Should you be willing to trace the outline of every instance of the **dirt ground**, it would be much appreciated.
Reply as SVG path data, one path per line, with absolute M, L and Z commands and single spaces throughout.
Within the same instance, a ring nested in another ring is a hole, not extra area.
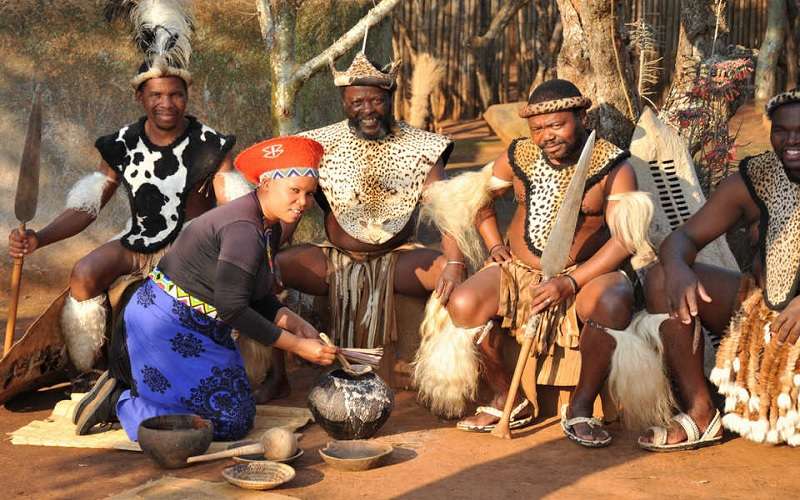
M 641 451 L 635 446 L 635 435 L 612 423 L 613 445 L 596 451 L 582 448 L 564 439 L 557 421 L 552 418 L 518 434 L 513 441 L 502 441 L 486 435 L 464 433 L 455 429 L 453 422 L 440 421 L 415 403 L 413 392 L 399 392 L 392 416 L 377 437 L 398 446 L 385 467 L 361 473 L 340 472 L 327 467 L 316 452 L 329 439 L 317 425 L 305 429 L 301 446 L 306 452 L 295 464 L 297 478 L 275 492 L 300 498 L 350 499 L 355 498 L 524 498 L 555 497 L 559 498 L 612 497 L 639 498 L 759 498 L 794 497 L 800 484 L 800 450 L 756 444 L 731 436 L 722 445 L 702 450 L 673 454 L 654 454 Z M 230 462 L 220 461 L 172 471 L 161 470 L 141 454 L 108 450 L 91 450 L 11 445 L 9 439 L 0 440 L 0 484 L 5 484 L 3 498 L 104 498 L 168 474 L 221 482 L 221 471 Z M 17 336 L 57 293 L 67 277 L 67 269 L 41 269 L 34 259 L 27 268 Z M 35 419 L 46 418 L 57 400 L 67 397 L 66 387 L 55 387 L 15 399 L 0 409 L 0 433 L 8 433 Z M 458 130 L 470 139 L 457 149 L 452 160 L 461 166 L 481 165 L 503 150 L 479 121 Z M 743 117 L 749 126 L 741 130 L 740 138 L 749 142 L 743 149 L 752 153 L 767 148 L 765 128 L 757 122 L 753 109 L 744 109 Z M 298 368 L 292 372 L 293 395 L 277 404 L 304 406 L 307 392 L 317 374 L 312 368 Z M 3 291 L 0 295 L 0 317 L 6 318 L 8 265 L 0 266 Z

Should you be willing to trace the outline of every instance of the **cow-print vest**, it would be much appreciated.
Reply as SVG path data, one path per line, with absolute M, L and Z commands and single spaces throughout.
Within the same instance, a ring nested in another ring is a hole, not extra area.
M 800 279 L 800 186 L 790 180 L 778 156 L 774 152 L 770 151 L 742 160 L 740 167 L 740 172 L 752 197 L 760 209 L 760 231 L 759 239 L 760 253 L 764 263 L 765 279 L 764 300 L 771 309 L 782 310 L 796 296 Z
M 347 120 L 301 134 L 317 141 L 323 145 L 324 155 L 319 167 L 319 184 L 327 202 L 337 221 L 347 234 L 360 241 L 375 245 L 383 244 L 397 234 L 407 225 L 415 210 L 422 194 L 425 179 L 440 157 L 446 162 L 452 148 L 452 143 L 447 137 L 415 128 L 403 122 L 398 122 L 392 131 L 383 138 L 375 140 L 362 139 L 351 131 Z
M 235 137 L 223 135 L 200 123 L 193 116 L 187 116 L 188 125 L 184 133 L 168 146 L 158 146 L 150 142 L 144 131 L 146 116 L 114 133 L 98 138 L 95 145 L 105 162 L 118 173 L 127 192 L 131 209 L 131 229 L 120 239 L 123 246 L 136 252 L 149 253 L 156 252 L 174 240 L 182 228 L 185 218 L 185 199 L 192 188 L 205 182 L 215 173 L 225 156 L 235 144 Z
M 540 257 L 546 243 L 576 166 L 553 166 L 547 160 L 541 149 L 533 143 L 530 138 L 519 138 L 512 142 L 508 151 L 509 161 L 515 174 L 522 182 L 525 188 L 526 209 L 525 230 L 524 238 L 530 251 Z M 584 193 L 607 175 L 616 165 L 629 156 L 629 151 L 621 149 L 605 140 L 598 139 L 593 147 Z

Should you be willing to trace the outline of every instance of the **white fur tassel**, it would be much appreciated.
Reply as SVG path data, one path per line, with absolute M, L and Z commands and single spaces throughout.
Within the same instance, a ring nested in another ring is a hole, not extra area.
M 418 390 L 418 399 L 435 414 L 447 418 L 454 418 L 464 415 L 467 403 L 475 398 L 477 393 L 480 367 L 478 353 L 472 337 L 484 327 L 466 329 L 457 327 L 453 324 L 448 312 L 436 297 L 431 297 L 426 306 L 424 319 L 420 327 L 422 340 L 413 364 L 413 381 Z
M 420 212 L 420 222 L 431 222 L 443 233 L 450 235 L 472 265 L 479 269 L 484 259 L 482 240 L 475 227 L 475 220 L 479 210 L 489 204 L 491 200 L 493 161 L 477 172 L 468 172 L 457 175 L 451 179 L 435 182 L 427 187 L 423 196 Z
M 739 402 L 744 404 L 748 404 L 750 399 L 750 395 L 746 388 L 742 387 L 738 387 L 736 394 L 736 396 Z
M 760 405 L 760 400 L 759 396 L 755 395 L 754 395 L 749 398 L 748 405 L 748 407 L 751 413 L 756 413 L 756 415 L 759 411 Z
M 609 215 L 609 227 L 611 236 L 621 242 L 628 251 L 634 256 L 633 261 L 634 268 L 641 268 L 656 259 L 649 236 L 649 229 L 653 216 L 654 208 L 650 193 L 640 191 L 632 191 L 608 196 L 608 200 L 616 202 Z
M 244 195 L 248 194 L 253 191 L 254 187 L 248 183 L 240 173 L 236 172 L 221 172 L 216 175 L 222 176 L 223 181 L 224 197 L 227 202 L 231 201 Z
M 66 208 L 72 209 L 85 212 L 96 218 L 101 208 L 103 191 L 108 179 L 105 175 L 99 172 L 94 172 L 79 179 L 72 188 L 67 195 Z
M 616 348 L 613 355 L 611 369 L 608 380 L 610 392 L 617 404 L 622 407 L 624 422 L 630 429 L 641 429 L 653 425 L 668 426 L 675 406 L 668 377 L 665 372 L 665 364 L 662 357 L 663 349 L 659 332 L 659 325 L 669 317 L 665 314 L 652 315 L 642 311 L 635 316 L 628 328 L 622 331 L 606 329 L 616 342 Z
M 800 446 L 800 434 L 794 434 L 787 439 L 787 444 L 792 447 L 795 447 Z
M 736 433 L 741 434 L 741 424 L 742 418 L 738 414 L 734 413 L 728 413 L 722 417 L 722 422 L 723 426 L 729 430 Z
M 61 327 L 68 353 L 73 364 L 79 371 L 84 372 L 91 370 L 98 357 L 101 348 L 105 340 L 107 311 L 106 304 L 106 294 L 82 301 L 78 301 L 70 295 L 65 299 L 61 317 Z
M 759 443 L 763 443 L 767 438 L 769 427 L 769 422 L 765 419 L 758 419 L 760 420 L 751 423 L 749 435 L 749 439 L 755 442 Z
M 766 440 L 765 441 L 770 444 L 778 444 L 779 440 L 779 433 L 777 429 L 771 429 L 767 432 L 766 436 Z
M 781 393 L 777 399 L 777 405 L 779 409 L 785 410 L 789 410 L 791 407 L 791 396 L 787 393 Z
M 709 376 L 709 380 L 721 389 L 723 385 L 728 383 L 730 380 L 730 375 L 731 371 L 726 362 L 726 367 L 714 367 L 711 371 Z

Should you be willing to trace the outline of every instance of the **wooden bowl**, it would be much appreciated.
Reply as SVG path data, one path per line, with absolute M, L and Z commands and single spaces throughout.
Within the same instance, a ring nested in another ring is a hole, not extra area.
M 213 437 L 213 427 L 212 422 L 196 415 L 188 414 L 174 414 L 148 418 L 140 423 L 138 430 L 138 442 L 143 451 L 160 466 L 164 468 L 178 468 L 188 466 L 186 459 L 191 456 L 203 454 L 211 444 Z
M 324 449 L 319 450 L 320 455 L 326 463 L 337 469 L 348 471 L 361 471 L 370 469 L 378 465 L 382 458 L 392 453 L 393 449 L 392 445 L 372 441 L 356 440 L 341 440 L 329 442 Z
M 274 488 L 292 480 L 295 476 L 295 471 L 292 467 L 285 464 L 267 461 L 244 464 L 238 464 L 225 468 L 222 473 L 223 477 L 230 483 L 243 489 L 256 490 L 265 490 Z

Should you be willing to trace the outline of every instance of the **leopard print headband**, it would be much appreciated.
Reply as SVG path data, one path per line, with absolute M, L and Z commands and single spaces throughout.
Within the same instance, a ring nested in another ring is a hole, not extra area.
M 534 104 L 528 104 L 519 110 L 519 116 L 522 118 L 527 118 L 538 115 L 552 113 L 579 108 L 589 108 L 592 103 L 589 98 L 582 96 L 570 97 L 546 101 Z
M 800 102 L 800 88 L 795 88 L 795 89 L 779 94 L 770 99 L 766 105 L 766 110 L 767 116 L 771 117 L 772 113 L 780 106 L 791 103 Z

